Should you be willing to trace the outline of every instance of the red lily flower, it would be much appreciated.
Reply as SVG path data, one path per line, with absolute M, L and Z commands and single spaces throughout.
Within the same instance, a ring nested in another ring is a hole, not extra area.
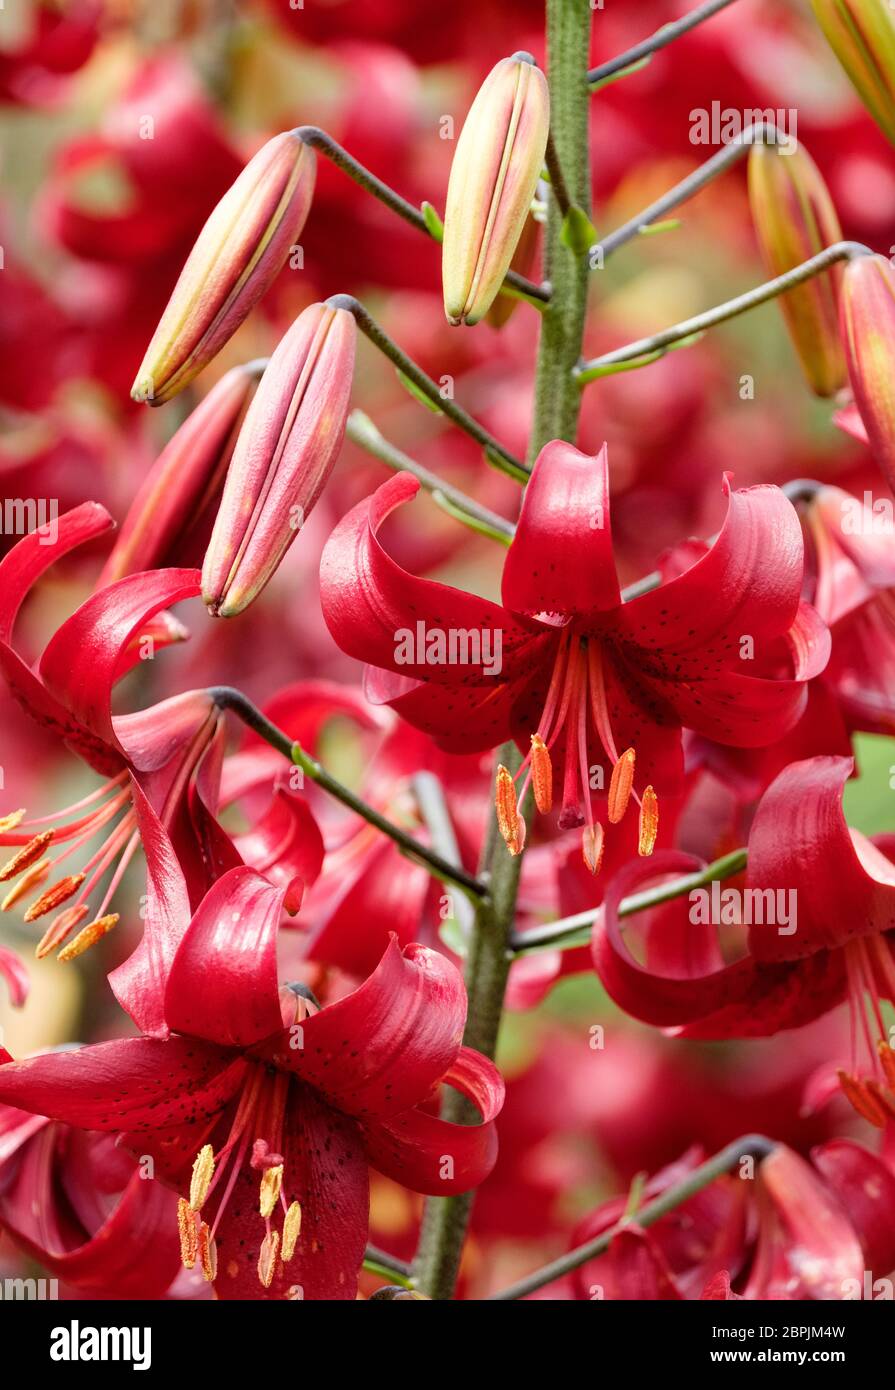
M 186 886 L 161 823 L 138 788 L 135 792 L 149 869 L 147 924 L 139 950 L 109 978 L 115 993 L 144 1035 L 0 1066 L 0 1100 L 80 1127 L 117 1134 L 126 1148 L 154 1157 L 156 1175 L 183 1193 L 178 1210 L 186 1266 L 198 1263 L 220 1297 L 353 1299 L 368 1232 L 368 1162 L 395 1180 L 422 1192 L 448 1195 L 479 1185 L 496 1159 L 495 1117 L 503 1100 L 503 1082 L 491 1062 L 461 1045 L 467 1002 L 461 976 L 447 960 L 425 947 L 390 944 L 374 974 L 356 992 L 316 1012 L 296 990 L 277 988 L 277 936 L 282 910 L 293 906 L 289 889 L 274 887 L 247 866 L 230 870 L 216 883 L 190 921 Z M 420 1107 L 442 1082 L 457 1088 L 475 1102 L 484 1121 L 478 1126 L 451 1126 Z
M 0 820 L 0 845 L 16 846 L 16 853 L 0 869 L 0 883 L 18 879 L 1 904 L 5 910 L 45 883 L 68 857 L 102 834 L 102 840 L 79 870 L 55 879 L 27 909 L 28 922 L 58 911 L 37 950 L 40 956 L 60 946 L 90 915 L 88 900 L 108 876 L 98 909 L 61 953 L 63 961 L 74 958 L 118 923 L 118 916 L 109 910 L 116 889 L 140 842 L 131 786 L 137 778 L 168 829 L 189 882 L 192 904 L 196 904 L 219 873 L 242 862 L 240 849 L 218 825 L 216 815 L 224 732 L 223 714 L 208 691 L 189 691 L 141 711 L 115 716 L 111 711 L 113 687 L 138 660 L 147 637 L 157 646 L 182 638 L 186 631 L 165 612 L 168 605 L 199 593 L 199 571 L 174 568 L 130 575 L 95 592 L 54 634 L 35 669 L 30 667 L 10 644 L 17 611 L 36 580 L 55 560 L 112 525 L 106 510 L 89 502 L 60 517 L 55 544 L 37 532 L 25 537 L 0 563 L 0 671 L 25 712 L 59 737 L 106 781 L 71 807 L 29 820 L 18 810 Z M 269 872 L 314 880 L 322 858 L 322 843 L 311 813 L 299 798 L 277 794 L 244 846 Z
M 891 502 L 888 516 L 838 488 L 830 486 L 820 489 L 807 509 L 806 520 L 814 547 L 816 572 L 813 603 L 832 630 L 831 660 L 822 680 L 832 687 L 850 727 L 872 732 L 891 733 L 895 728 L 895 558 L 892 547 Z
M 19 1248 L 71 1288 L 97 1297 L 155 1299 L 163 1296 L 180 1268 L 176 1227 L 176 1199 L 170 1191 L 146 1177 L 108 1135 L 88 1133 L 6 1106 L 0 1106 L 0 1226 Z M 134 1248 L 140 1249 L 140 1259 L 134 1259 Z
M 891 1206 L 895 1177 L 883 1159 L 851 1141 L 837 1140 L 812 1151 L 813 1165 L 782 1143 L 760 1162 L 753 1181 L 733 1174 L 719 1179 L 648 1228 L 639 1227 L 634 1212 L 629 1225 L 614 1237 L 606 1254 L 576 1270 L 575 1287 L 578 1298 L 626 1298 L 640 1301 L 735 1298 L 751 1300 L 844 1300 L 864 1297 L 865 1273 L 885 1275 L 895 1260 L 895 1226 Z M 624 1214 L 627 1198 L 619 1197 L 603 1204 L 580 1223 L 572 1243 L 580 1245 L 614 1226 Z M 651 1200 L 685 1178 L 702 1159 L 696 1148 L 649 1180 L 643 1194 Z
M 882 849 L 846 824 L 841 803 L 842 791 L 854 765 L 849 758 L 819 757 L 790 765 L 761 798 L 750 833 L 745 897 L 735 887 L 722 907 L 722 885 L 717 885 L 721 921 L 748 925 L 747 952 L 732 964 L 724 964 L 714 927 L 720 925 L 712 907 L 713 926 L 699 925 L 705 913 L 691 919 L 692 901 L 680 898 L 646 915 L 646 963 L 637 962 L 623 939 L 617 905 L 622 897 L 642 886 L 645 879 L 691 872 L 702 861 L 673 851 L 657 856 L 651 866 L 631 865 L 616 877 L 606 895 L 604 919 L 595 932 L 592 948 L 595 966 L 611 996 L 632 1015 L 690 1038 L 764 1037 L 811 1021 L 847 999 L 851 1013 L 851 1069 L 840 1073 L 842 1089 L 860 1115 L 882 1128 L 895 1111 L 895 1057 L 881 1015 L 879 1000 L 895 1001 L 895 865 Z M 776 919 L 782 894 L 785 913 Z
M 437 946 L 445 889 L 418 865 L 413 863 L 365 819 L 345 812 L 310 784 L 304 791 L 323 830 L 326 853 L 320 874 L 304 896 L 300 926 L 308 932 L 305 954 L 313 960 L 363 978 L 376 967 L 393 933 L 402 947 L 414 941 Z M 388 711 L 372 709 L 359 690 L 322 680 L 307 680 L 283 688 L 264 707 L 265 715 L 314 757 L 334 721 L 347 722 L 358 738 L 364 770 L 358 791 L 366 803 L 402 825 L 415 825 L 423 843 L 427 842 L 412 784 L 412 775 L 422 767 L 438 776 L 445 791 L 464 866 L 475 869 L 484 827 L 474 815 L 487 790 L 490 774 L 478 756 L 450 757 Z M 290 776 L 281 756 L 248 729 L 238 752 L 224 762 L 222 804 L 238 793 L 250 805 L 254 788 L 266 796 Z M 243 849 L 243 857 L 265 873 L 264 864 Z
M 797 721 L 806 700 L 805 682 L 822 670 L 829 654 L 828 632 L 812 608 L 800 603 L 804 549 L 795 510 L 773 486 L 730 492 L 728 517 L 713 548 L 680 577 L 623 604 L 612 554 L 606 448 L 594 459 L 557 440 L 541 451 L 525 494 L 519 526 L 503 567 L 503 606 L 403 572 L 383 549 L 376 535 L 390 511 L 416 494 L 417 481 L 399 474 L 343 518 L 324 550 L 320 570 L 324 617 L 343 650 L 379 669 L 368 673 L 368 691 L 454 752 L 492 747 L 511 736 L 527 748 L 522 793 L 532 781 L 539 811 L 552 806 L 552 759 L 560 758 L 563 788 L 560 827 L 584 825 L 584 855 L 592 872 L 599 867 L 603 833 L 593 809 L 593 790 L 604 791 L 609 822 L 621 820 L 632 794 L 641 805 L 640 852 L 651 854 L 657 827 L 657 793 L 675 792 L 681 778 L 681 726 L 736 746 L 760 746 L 778 738 Z M 498 779 L 498 812 L 510 852 L 519 852 L 522 834 L 513 782 L 505 771 Z M 469 634 L 490 642 L 497 659 L 490 663 L 470 656 Z M 468 644 L 451 659 L 451 638 Z
M 720 1273 L 739 1275 L 747 1254 L 747 1185 L 732 1177 L 720 1178 L 647 1229 L 637 1225 L 635 1212 L 628 1226 L 613 1238 L 606 1254 L 581 1266 L 574 1274 L 574 1287 L 577 1298 L 644 1301 L 698 1299 L 707 1283 Z M 581 1221 L 573 1234 L 572 1247 L 579 1246 L 611 1229 L 624 1216 L 629 1199 L 624 1195 L 605 1202 Z M 649 1179 L 643 1190 L 643 1201 L 651 1201 L 687 1177 L 705 1157 L 696 1147 Z

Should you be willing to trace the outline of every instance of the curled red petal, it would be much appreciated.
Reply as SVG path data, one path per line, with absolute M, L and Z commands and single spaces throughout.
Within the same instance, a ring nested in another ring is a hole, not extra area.
M 762 893 L 781 892 L 788 895 L 798 911 L 794 931 L 781 932 L 775 925 L 752 925 L 749 942 L 751 953 L 761 961 L 796 959 L 825 948 L 832 949 L 863 935 L 875 935 L 895 928 L 895 867 L 875 846 L 849 830 L 842 807 L 842 792 L 853 767 L 851 758 L 821 756 L 792 764 L 781 772 L 760 800 L 749 837 L 748 886 Z
M 86 502 L 64 513 L 51 527 L 38 528 L 20 540 L 0 561 L 0 640 L 8 644 L 19 608 L 33 585 L 57 560 L 87 541 L 94 539 L 115 525 L 113 519 L 103 506 L 93 502 Z
M 455 1061 L 460 1050 L 467 1009 L 466 993 L 460 973 L 443 955 L 415 943 L 401 950 L 392 938 L 375 972 L 355 991 L 302 1022 L 300 1035 L 286 1033 L 253 1051 L 312 1085 L 329 1103 L 349 1114 L 377 1118 L 396 1114 L 427 1098 Z
M 117 747 L 111 713 L 111 692 L 120 672 L 121 654 L 146 621 L 165 607 L 199 593 L 199 572 L 187 569 L 172 569 L 131 575 L 95 593 L 55 632 L 40 661 L 40 675 L 49 690 L 71 711 L 76 719 L 95 735 Z
M 611 538 L 609 495 L 608 449 L 605 443 L 597 456 L 586 456 L 570 444 L 557 440 L 548 443 L 539 454 L 526 489 L 515 536 L 506 556 L 502 585 L 502 600 L 510 610 L 524 614 L 573 615 L 582 619 L 620 604 L 620 595 Z
M 515 620 L 498 605 L 452 587 L 411 575 L 390 558 L 378 539 L 378 531 L 391 512 L 417 495 L 419 484 L 411 474 L 399 473 L 350 511 L 334 530 L 324 549 L 320 565 L 321 601 L 325 620 L 336 642 L 350 656 L 404 676 L 446 685 L 483 684 L 494 686 L 518 665 L 520 653 L 537 629 L 537 625 Z M 470 633 L 500 634 L 500 669 L 489 675 L 481 662 L 427 661 L 418 650 L 417 633 L 425 634 Z M 409 659 L 421 655 L 423 660 Z
M 227 871 L 211 888 L 196 911 L 177 948 L 168 975 L 164 1004 L 166 1021 L 173 1032 L 226 1046 L 247 1047 L 283 1029 L 278 986 L 276 945 L 286 889 L 273 887 L 263 876 L 244 865 Z

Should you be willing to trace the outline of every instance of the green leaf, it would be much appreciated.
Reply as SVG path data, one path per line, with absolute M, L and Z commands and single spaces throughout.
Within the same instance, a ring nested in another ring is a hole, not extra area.
M 596 229 L 587 214 L 579 206 L 572 206 L 564 219 L 560 235 L 561 242 L 577 255 L 585 255 L 597 239 Z
M 395 368 L 398 378 L 409 394 L 435 414 L 442 414 L 440 406 L 428 395 L 409 377 L 401 369 Z
M 443 239 L 444 225 L 442 220 L 433 205 L 426 200 L 421 205 L 421 211 L 430 235 L 436 241 L 441 243 Z

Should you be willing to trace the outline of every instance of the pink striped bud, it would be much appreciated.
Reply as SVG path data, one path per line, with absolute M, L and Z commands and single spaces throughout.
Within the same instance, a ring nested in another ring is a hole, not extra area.
M 478 92 L 460 134 L 451 169 L 444 222 L 442 269 L 445 313 L 450 323 L 473 325 L 485 315 L 499 291 L 519 241 L 542 167 L 549 128 L 549 97 L 546 79 L 527 54 L 498 61 Z
M 836 210 L 826 185 L 813 159 L 801 145 L 782 153 L 780 147 L 755 144 L 749 156 L 749 196 L 755 228 L 768 269 L 773 276 L 780 276 L 840 239 L 842 234 Z M 838 302 L 842 271 L 838 265 L 780 296 L 779 303 L 810 389 L 822 397 L 832 396 L 846 383 L 846 369 L 840 334 Z
M 231 369 L 214 386 L 168 442 L 148 472 L 131 505 L 97 584 L 100 588 L 129 574 L 172 565 L 191 565 L 200 559 L 209 536 L 238 432 L 261 375 L 260 365 L 252 363 Z
M 132 392 L 133 398 L 156 406 L 170 399 L 199 374 L 227 342 L 281 270 L 306 221 L 313 193 L 316 164 L 315 152 L 290 131 L 270 139 L 251 160 L 208 218 L 187 260 L 142 362 Z
M 353 372 L 356 336 L 355 320 L 347 310 L 319 303 L 305 309 L 281 341 L 270 360 L 237 440 L 203 568 L 202 596 L 212 615 L 228 617 L 238 614 L 254 600 L 270 580 L 324 488 L 343 442 Z
M 891 489 L 895 492 L 895 271 L 883 256 L 864 256 L 850 261 L 844 274 L 842 297 L 842 326 L 848 370 L 854 395 L 871 447 Z

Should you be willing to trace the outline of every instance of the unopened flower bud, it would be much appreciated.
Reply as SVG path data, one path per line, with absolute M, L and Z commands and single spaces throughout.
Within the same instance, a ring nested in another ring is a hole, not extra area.
M 343 441 L 354 365 L 356 327 L 353 315 L 343 308 L 317 303 L 304 310 L 281 341 L 270 360 L 237 439 L 203 568 L 202 589 L 204 602 L 215 616 L 229 617 L 238 614 L 254 600 L 270 580 L 322 492 Z
M 281 270 L 306 221 L 313 193 L 316 163 L 315 152 L 291 131 L 273 137 L 257 152 L 210 215 L 187 260 L 143 360 L 132 391 L 134 399 L 157 405 L 171 398 L 201 372 L 227 342 Z
M 870 114 L 890 141 L 895 145 L 895 16 L 889 0 L 811 0 L 815 15 L 832 49 Z
M 842 296 L 842 326 L 848 370 L 855 399 L 871 447 L 890 487 L 895 491 L 895 271 L 883 256 L 864 256 L 850 261 L 844 274 Z
M 802 146 L 783 152 L 776 146 L 755 144 L 749 155 L 749 196 L 755 228 L 767 267 L 773 276 L 781 275 L 843 238 L 833 200 L 814 161 Z M 779 302 L 804 373 L 812 390 L 822 398 L 835 394 L 846 382 L 846 370 L 839 329 L 838 301 L 842 270 L 836 266 L 779 296 Z
M 225 373 L 175 433 L 148 472 L 129 509 L 99 581 L 99 588 L 130 574 L 171 565 L 190 565 L 200 559 L 208 539 L 239 429 L 261 375 L 260 367 L 253 362 Z
M 521 235 L 543 163 L 549 127 L 549 97 L 546 79 L 527 54 L 501 60 L 486 78 L 471 107 L 457 143 L 450 174 L 444 225 L 442 268 L 445 312 L 450 323 L 474 325 L 487 313 L 502 284 Z

